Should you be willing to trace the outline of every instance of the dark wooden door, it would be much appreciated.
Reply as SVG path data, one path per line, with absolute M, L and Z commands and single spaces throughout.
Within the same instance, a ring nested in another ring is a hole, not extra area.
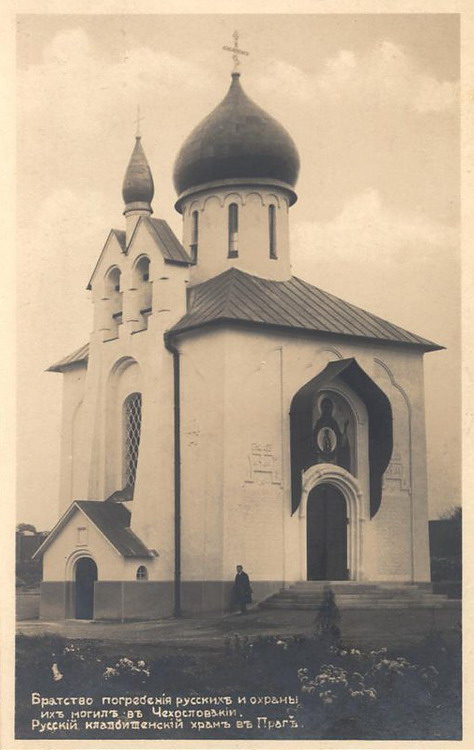
M 307 580 L 344 580 L 348 579 L 347 562 L 347 511 L 345 498 L 338 489 L 329 484 L 320 484 L 310 492 L 307 505 Z
M 97 567 L 95 562 L 89 557 L 84 557 L 79 559 L 76 565 L 75 596 L 75 615 L 76 619 L 93 619 L 94 615 L 94 584 L 97 579 Z

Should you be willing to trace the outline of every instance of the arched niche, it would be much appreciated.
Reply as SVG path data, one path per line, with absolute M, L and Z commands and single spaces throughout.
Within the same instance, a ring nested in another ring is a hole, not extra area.
M 300 388 L 291 401 L 290 416 L 291 468 L 292 514 L 298 509 L 301 500 L 303 472 L 316 463 L 316 459 L 313 445 L 314 419 L 313 404 L 318 394 L 329 388 L 336 382 L 342 383 L 360 399 L 367 411 L 368 431 L 369 493 L 370 516 L 375 515 L 381 503 L 382 487 L 382 479 L 391 457 L 393 446 L 392 421 L 392 411 L 390 403 L 385 394 L 358 364 L 354 358 L 332 361 L 317 375 Z
M 105 454 L 105 496 L 108 497 L 118 490 L 126 489 L 125 482 L 125 467 L 127 447 L 125 431 L 124 406 L 133 394 L 143 394 L 143 381 L 141 369 L 137 361 L 129 356 L 119 359 L 112 367 L 107 380 L 106 389 L 106 397 Z M 141 416 L 145 404 L 141 403 Z

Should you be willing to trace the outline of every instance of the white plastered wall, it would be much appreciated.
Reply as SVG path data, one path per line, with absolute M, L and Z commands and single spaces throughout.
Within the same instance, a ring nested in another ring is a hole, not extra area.
M 199 224 L 198 261 L 192 268 L 190 277 L 193 284 L 202 282 L 232 267 L 269 279 L 286 280 L 291 277 L 289 247 L 289 200 L 287 195 L 281 188 L 247 187 L 215 188 L 189 197 L 183 205 L 183 245 L 189 251 L 192 238 L 192 213 L 198 211 Z M 238 225 L 238 258 L 228 258 L 228 208 L 231 203 L 237 204 L 239 216 Z M 270 205 L 275 205 L 276 233 L 276 259 L 269 257 L 269 228 L 268 209 Z
M 84 513 L 77 509 L 44 554 L 43 559 L 43 581 L 75 581 L 75 566 L 80 557 L 91 557 L 97 565 L 99 581 L 109 581 L 136 580 L 136 572 L 139 565 L 145 565 L 150 574 L 156 562 L 152 559 L 126 559 L 116 550 Z
M 381 506 L 374 518 L 370 520 L 367 456 L 359 456 L 358 482 L 361 489 L 361 525 L 362 554 L 357 572 L 359 580 L 429 580 L 429 570 L 422 362 L 422 354 L 407 347 L 352 341 L 318 340 L 312 337 L 233 329 L 199 333 L 182 341 L 183 423 L 188 434 L 183 448 L 183 535 L 184 575 L 196 579 L 210 577 L 228 579 L 239 561 L 255 580 L 299 580 L 303 577 L 300 563 L 301 519 L 297 513 L 290 515 L 290 475 L 289 410 L 293 395 L 330 361 L 355 356 L 358 363 L 386 394 L 392 403 L 395 441 L 411 471 L 412 491 L 408 492 L 391 478 L 397 474 L 395 453 L 387 473 Z M 366 418 L 359 400 L 353 395 L 354 407 L 359 410 L 361 435 L 367 432 Z M 405 394 L 400 400 L 391 390 L 387 370 Z M 406 421 L 407 401 L 412 413 L 411 422 Z M 344 386 L 336 380 L 333 386 L 343 392 Z M 203 500 L 210 494 L 214 497 L 210 503 Z M 358 440 L 364 451 L 368 443 Z
M 92 299 L 96 310 L 94 330 L 91 335 L 88 367 L 80 369 L 80 379 L 72 370 L 65 374 L 63 425 L 63 455 L 61 471 L 61 506 L 64 510 L 75 499 L 104 500 L 113 492 L 122 488 L 122 455 L 123 449 L 122 404 L 128 393 L 142 392 L 142 422 L 139 457 L 133 502 L 128 505 L 132 513 L 131 527 L 148 548 L 157 550 L 160 562 L 154 564 L 150 579 L 169 580 L 174 572 L 174 512 L 173 361 L 171 353 L 164 346 L 163 333 L 185 313 L 187 266 L 166 263 L 149 229 L 141 222 L 126 255 L 122 252 L 117 242 L 109 240 L 93 276 Z M 100 311 L 103 306 L 103 277 L 112 265 L 120 265 L 123 302 L 123 320 L 116 338 L 104 341 L 103 316 Z M 137 313 L 140 302 L 140 291 L 137 287 L 136 263 L 145 256 L 150 260 L 148 285 L 152 287 L 152 314 L 148 316 L 146 330 Z
M 77 494 L 80 490 L 80 479 L 86 469 L 81 462 L 82 455 L 81 444 L 83 429 L 83 417 L 84 411 L 82 406 L 84 395 L 85 383 L 87 371 L 85 363 L 80 363 L 69 368 L 63 375 L 63 394 L 62 405 L 60 450 L 61 454 L 60 467 L 59 511 L 62 515 L 74 499 L 84 499 Z

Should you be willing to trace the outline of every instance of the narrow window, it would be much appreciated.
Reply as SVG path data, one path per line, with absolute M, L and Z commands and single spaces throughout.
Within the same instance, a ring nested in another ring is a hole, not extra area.
M 124 408 L 124 436 L 125 440 L 124 451 L 124 487 L 132 487 L 135 485 L 139 451 L 142 413 L 141 393 L 133 393 L 125 399 Z
M 276 236 L 276 210 L 274 205 L 270 205 L 268 210 L 269 228 L 269 257 L 272 259 L 277 259 Z
M 194 264 L 197 262 L 198 252 L 198 244 L 199 222 L 199 216 L 198 211 L 194 211 L 192 214 L 191 239 L 190 249 L 191 251 L 191 258 Z
M 136 580 L 148 580 L 148 573 L 147 569 L 144 565 L 140 565 L 137 569 L 136 574 Z
M 229 205 L 228 212 L 228 258 L 234 258 L 238 257 L 238 208 L 237 204 L 233 203 Z

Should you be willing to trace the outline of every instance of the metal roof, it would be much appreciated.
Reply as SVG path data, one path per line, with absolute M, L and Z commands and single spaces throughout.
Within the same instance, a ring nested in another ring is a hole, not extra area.
M 122 190 L 122 195 L 126 205 L 138 202 L 150 205 L 154 195 L 154 186 L 152 174 L 141 142 L 141 138 L 138 134 L 135 140 L 135 144 L 124 178 Z
M 123 252 L 127 251 L 126 250 L 126 232 L 123 230 L 113 229 L 110 231 L 114 234 L 118 241 L 120 245 Z
M 434 343 L 384 320 L 373 314 L 340 299 L 296 277 L 292 277 L 287 281 L 274 281 L 254 276 L 233 268 L 198 285 L 188 288 L 188 312 L 171 328 L 171 332 L 182 332 L 220 321 L 231 321 L 267 325 L 314 332 L 413 345 L 428 351 L 444 348 Z
M 296 185 L 300 163 L 298 152 L 291 136 L 282 125 L 248 97 L 241 86 L 239 73 L 233 72 L 230 89 L 220 104 L 195 127 L 181 148 L 176 160 L 174 170 L 174 185 L 179 195 L 188 190 L 216 180 L 258 178 L 264 181 L 268 179 L 278 180 L 291 187 Z
M 205 282 L 188 288 L 187 313 L 169 330 L 176 333 L 194 329 L 220 321 L 228 321 L 268 325 L 278 327 L 416 346 L 426 351 L 439 350 L 445 348 L 408 331 L 320 289 L 296 277 L 286 281 L 274 281 L 250 275 L 232 267 L 223 273 Z M 89 344 L 84 346 L 49 367 L 47 371 L 62 372 L 72 365 L 88 362 Z
M 84 363 L 86 364 L 88 360 L 89 350 L 89 342 L 52 365 L 46 370 L 53 372 L 62 372 L 69 367 L 76 364 Z
M 155 557 L 156 553 L 148 549 L 135 533 L 129 527 L 131 514 L 121 503 L 98 501 L 74 501 L 63 515 L 42 544 L 35 553 L 34 557 L 40 557 L 46 550 L 69 521 L 77 509 L 83 512 L 108 541 L 124 558 L 146 558 Z
M 85 513 L 94 524 L 124 557 L 152 557 L 153 553 L 147 548 L 139 538 L 129 527 L 131 513 L 122 503 L 98 501 L 76 501 L 76 505 Z
M 144 222 L 152 228 L 152 233 L 157 241 L 160 250 L 166 262 L 188 265 L 192 265 L 192 260 L 165 220 L 148 217 L 142 217 L 140 222 Z

